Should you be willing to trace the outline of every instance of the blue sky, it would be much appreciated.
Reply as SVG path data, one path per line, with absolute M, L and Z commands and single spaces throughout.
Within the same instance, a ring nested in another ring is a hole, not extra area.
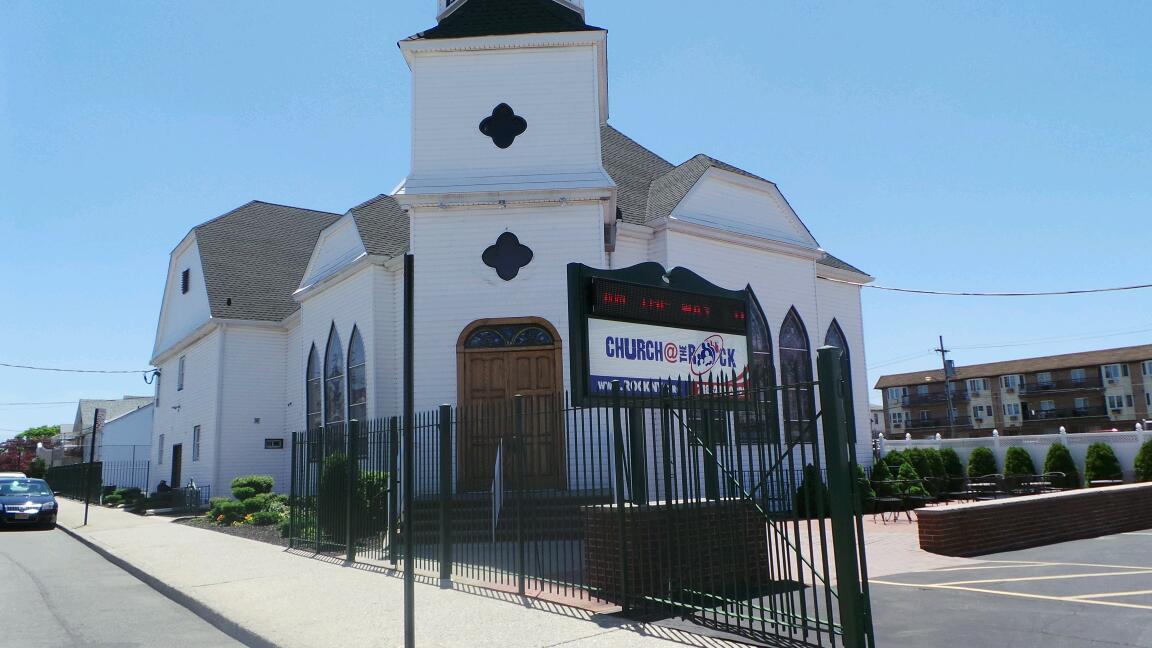
M 1137 2 L 822 2 L 587 0 L 590 22 L 610 29 L 611 123 L 675 163 L 702 151 L 774 180 L 825 248 L 874 274 L 880 284 L 946 290 L 1062 290 L 1152 281 L 1152 38 L 1152 4 Z M 0 4 L 0 299 L 0 362 L 100 369 L 147 368 L 169 252 L 191 227 L 253 199 L 340 212 L 394 186 L 408 171 L 409 77 L 395 41 L 434 24 L 435 0 L 351 0 L 322 4 L 286 0 L 107 2 L 8 0 Z M 1152 340 L 1152 290 L 1074 298 L 970 299 L 864 293 L 869 377 L 936 366 L 931 350 L 942 333 L 960 364 L 1144 343 Z M 71 421 L 75 405 L 8 405 L 151 393 L 140 377 L 54 374 L 0 368 L 0 439 L 34 424 Z

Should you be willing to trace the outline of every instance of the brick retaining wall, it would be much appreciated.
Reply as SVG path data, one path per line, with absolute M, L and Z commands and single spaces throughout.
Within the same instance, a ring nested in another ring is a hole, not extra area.
M 769 559 L 764 516 L 744 501 L 722 501 L 679 504 L 671 507 L 659 504 L 638 507 L 630 505 L 625 506 L 625 552 L 627 563 L 629 596 L 666 596 L 670 587 L 712 591 L 728 583 L 760 583 L 767 580 Z M 583 507 L 587 583 L 606 600 L 619 602 L 621 585 L 620 513 L 614 505 Z
M 943 555 L 963 557 L 1006 551 L 1152 528 L 1152 483 L 1145 483 L 989 501 L 945 507 L 917 510 L 920 546 L 924 550 Z

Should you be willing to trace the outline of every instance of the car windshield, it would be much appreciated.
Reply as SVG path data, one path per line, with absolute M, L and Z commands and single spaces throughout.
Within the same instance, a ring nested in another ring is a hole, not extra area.
M 0 482 L 0 497 L 39 496 L 51 496 L 52 492 L 45 482 L 37 481 L 15 480 L 5 480 Z

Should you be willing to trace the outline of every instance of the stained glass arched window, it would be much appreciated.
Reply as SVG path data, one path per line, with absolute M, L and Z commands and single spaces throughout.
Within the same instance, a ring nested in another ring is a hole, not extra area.
M 779 443 L 779 432 L 774 355 L 770 326 L 760 305 L 749 288 L 748 329 L 748 344 L 751 355 L 749 363 L 749 388 L 753 395 L 746 410 L 737 411 L 733 420 L 738 443 Z
M 322 370 L 315 344 L 312 344 L 308 358 L 306 374 L 306 425 L 308 430 L 315 430 L 323 426 L 322 377 Z
M 354 327 L 349 343 L 347 371 L 348 415 L 348 420 L 365 421 L 367 417 L 367 389 L 366 358 L 363 341 L 358 329 Z
M 790 443 L 799 441 L 807 444 L 815 441 L 814 419 L 815 403 L 813 387 L 813 371 L 810 344 L 806 329 L 797 310 L 793 307 L 786 317 L 780 331 L 779 340 L 782 395 L 785 439 Z
M 341 342 L 334 324 L 331 329 L 325 355 L 324 382 L 324 404 L 325 424 L 340 423 L 345 420 L 344 354 Z
M 551 346 L 555 344 L 555 340 L 552 334 L 544 327 L 532 324 L 511 324 L 495 326 L 481 326 L 470 333 L 464 344 L 465 349 Z
M 829 328 L 825 340 L 825 345 L 837 347 L 842 350 L 841 367 L 843 382 L 849 437 L 851 442 L 855 443 L 856 437 L 855 414 L 853 395 L 852 370 L 849 347 L 845 335 L 838 322 L 834 319 Z

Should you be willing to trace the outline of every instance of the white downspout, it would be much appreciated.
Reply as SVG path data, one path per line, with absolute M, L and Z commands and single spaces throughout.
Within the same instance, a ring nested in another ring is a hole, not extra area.
M 230 493 L 230 488 L 220 491 L 221 468 L 220 470 L 222 454 L 221 450 L 224 383 L 224 368 L 227 324 L 222 322 L 219 329 L 220 339 L 218 350 L 217 383 L 216 410 L 215 421 L 212 481 L 211 487 L 217 489 L 217 493 Z

